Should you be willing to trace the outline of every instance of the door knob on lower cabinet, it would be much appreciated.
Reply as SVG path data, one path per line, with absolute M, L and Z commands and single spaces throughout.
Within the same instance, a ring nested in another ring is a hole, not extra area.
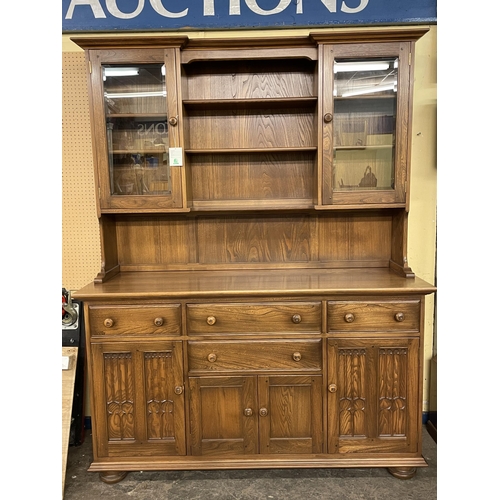
M 337 387 L 336 384 L 330 384 L 328 387 L 328 391 L 331 393 L 335 393 L 337 391 Z
M 250 408 L 246 408 L 244 411 L 244 415 L 247 417 L 249 417 L 253 415 L 253 410 Z
M 259 415 L 263 417 L 267 416 L 268 414 L 268 412 L 267 408 L 261 408 L 259 411 Z

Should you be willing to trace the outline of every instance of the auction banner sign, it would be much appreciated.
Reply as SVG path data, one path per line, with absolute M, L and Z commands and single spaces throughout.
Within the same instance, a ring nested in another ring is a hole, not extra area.
M 382 25 L 423 24 L 433 24 L 437 22 L 437 0 L 62 0 L 62 32 L 107 32 L 184 30 L 275 28 Z

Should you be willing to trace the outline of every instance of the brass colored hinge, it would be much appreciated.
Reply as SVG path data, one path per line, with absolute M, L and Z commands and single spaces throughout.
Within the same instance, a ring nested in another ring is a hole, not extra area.
M 90 60 L 89 62 L 89 72 L 91 75 L 92 71 L 92 64 Z

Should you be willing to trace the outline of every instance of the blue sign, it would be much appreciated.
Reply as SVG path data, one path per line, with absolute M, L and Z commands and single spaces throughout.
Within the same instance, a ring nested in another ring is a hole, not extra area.
M 312 27 L 399 24 L 432 24 L 437 22 L 437 0 L 62 0 L 62 32 L 88 32 L 160 31 L 186 29 L 268 28 Z

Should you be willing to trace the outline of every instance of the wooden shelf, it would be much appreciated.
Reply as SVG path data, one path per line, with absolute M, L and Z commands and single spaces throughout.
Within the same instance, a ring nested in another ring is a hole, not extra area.
M 333 150 L 355 150 L 384 149 L 391 149 L 395 146 L 391 144 L 392 145 L 377 145 L 355 146 L 335 146 L 334 145 Z
M 344 96 L 346 97 L 340 96 L 334 96 L 334 100 L 345 100 L 349 101 L 354 100 L 393 100 L 397 98 L 397 93 L 393 93 L 392 95 L 366 95 Z
M 260 154 L 283 153 L 300 152 L 317 152 L 317 147 L 283 148 L 279 148 L 267 147 L 265 148 L 224 148 L 218 149 L 214 148 L 208 149 L 186 149 L 184 153 L 191 154 L 235 154 L 242 153 L 249 154 L 253 153 Z
M 255 200 L 225 200 L 203 201 L 193 201 L 192 211 L 239 211 L 258 210 L 273 211 L 278 210 L 313 209 L 313 203 L 311 199 L 284 199 L 280 200 L 270 199 L 257 199 Z
M 142 149 L 120 150 L 113 150 L 111 153 L 115 155 L 122 154 L 153 154 L 164 153 L 168 152 L 166 148 L 162 149 Z
M 184 100 L 183 103 L 187 109 L 204 109 L 208 108 L 219 109 L 245 109 L 254 108 L 283 109 L 303 107 L 305 108 L 313 106 L 317 103 L 318 97 L 290 97 L 288 98 L 270 98 L 248 99 L 196 99 Z
M 167 119 L 167 115 L 166 111 L 161 113 L 111 113 L 106 115 L 106 118 L 152 118 L 157 119 L 162 118 Z

